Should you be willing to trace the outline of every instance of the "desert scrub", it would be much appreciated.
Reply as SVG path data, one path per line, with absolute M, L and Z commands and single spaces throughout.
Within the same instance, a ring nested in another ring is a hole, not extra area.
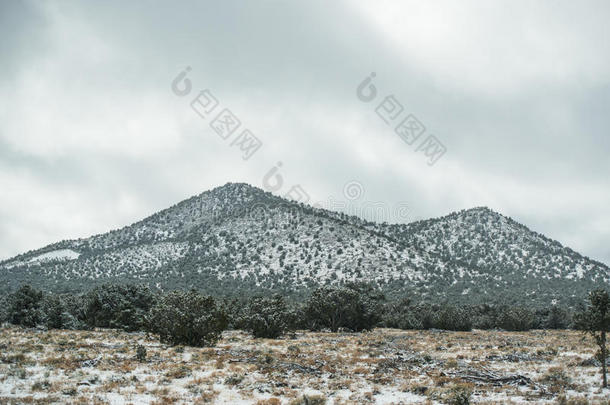
M 146 348 L 142 345 L 138 345 L 136 349 L 136 359 L 140 362 L 146 362 L 147 352 Z
M 271 398 L 257 401 L 256 405 L 281 405 L 281 403 L 280 399 L 273 397 Z
M 45 380 L 41 381 L 37 381 L 32 385 L 31 390 L 32 391 L 44 391 L 48 390 L 51 386 L 51 384 L 48 380 Z
M 244 376 L 242 375 L 231 375 L 225 379 L 224 383 L 231 386 L 235 386 L 239 384 L 244 380 Z
M 472 391 L 469 387 L 462 385 L 457 385 L 450 390 L 447 396 L 446 401 L 447 405 L 468 405 L 471 403 Z
M 572 398 L 568 399 L 565 395 L 564 393 L 557 398 L 556 404 L 559 405 L 587 405 L 590 403 L 587 399 L 582 397 L 578 398 Z
M 199 347 L 215 345 L 220 338 L 228 323 L 227 316 L 214 298 L 210 296 L 205 296 L 195 291 L 175 291 L 163 296 L 151 311 L 149 320 L 150 332 L 159 334 L 161 342 L 174 345 L 187 345 Z
M 288 404 L 292 405 L 325 405 L 326 403 L 326 398 L 320 395 L 305 395 L 293 400 Z
M 546 374 L 539 379 L 539 382 L 549 385 L 551 393 L 558 393 L 563 391 L 567 389 L 572 389 L 572 384 L 571 379 L 566 373 L 564 369 L 560 367 L 553 367 L 548 370 Z
M 188 367 L 184 366 L 180 366 L 165 373 L 165 377 L 169 378 L 170 379 L 181 379 L 191 375 L 191 371 Z

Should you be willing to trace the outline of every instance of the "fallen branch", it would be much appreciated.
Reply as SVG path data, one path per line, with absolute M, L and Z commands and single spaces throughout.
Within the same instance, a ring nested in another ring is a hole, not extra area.
M 514 375 L 500 375 L 488 370 L 466 369 L 468 370 L 462 370 L 452 373 L 453 376 L 457 377 L 469 382 L 478 383 L 485 383 L 499 386 L 504 385 L 532 385 L 532 382 L 530 378 L 525 376 L 516 374 Z

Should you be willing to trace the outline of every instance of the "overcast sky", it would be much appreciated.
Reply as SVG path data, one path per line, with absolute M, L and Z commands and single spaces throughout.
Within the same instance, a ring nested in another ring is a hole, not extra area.
M 148 2 L 3 1 L 0 10 L 0 259 L 61 240 L 88 236 L 124 226 L 193 195 L 231 181 L 263 187 L 263 177 L 280 161 L 284 186 L 275 193 L 284 195 L 292 185 L 300 184 L 314 202 L 343 201 L 355 206 L 368 202 L 408 207 L 390 220 L 406 222 L 485 205 L 584 254 L 610 265 L 610 111 L 610 55 L 608 51 L 610 4 L 606 1 L 300 1 L 225 1 Z M 247 128 L 264 144 L 249 160 L 208 126 L 213 117 L 202 118 L 191 109 L 190 101 L 207 88 L 223 108 L 229 108 L 242 123 L 240 129 Z M 410 146 L 393 131 L 397 121 L 412 113 L 427 129 L 417 142 Z M 374 110 L 390 94 L 405 108 L 398 120 L 387 125 Z M 447 151 L 433 166 L 417 145 L 432 133 Z M 373 71 L 377 98 L 367 103 L 357 97 L 356 88 Z M 185 96 L 174 95 L 170 84 L 188 66 L 192 92 Z M 355 201 L 344 197 L 345 184 L 356 181 L 364 191 Z

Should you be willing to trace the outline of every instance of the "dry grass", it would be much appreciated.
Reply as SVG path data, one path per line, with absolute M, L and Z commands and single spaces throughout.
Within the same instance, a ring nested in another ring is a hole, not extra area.
M 546 403 L 567 404 L 596 403 L 608 405 L 609 390 L 601 391 L 599 369 L 586 365 L 596 349 L 591 345 L 583 342 L 579 334 L 571 331 L 536 331 L 521 333 L 483 331 L 461 332 L 377 330 L 362 334 L 301 332 L 281 340 L 255 339 L 239 331 L 226 332 L 216 348 L 172 347 L 160 344 L 152 337 L 115 331 L 32 331 L 12 327 L 0 329 L 0 403 L 69 403 L 98 404 L 119 402 L 161 404 L 247 403 L 265 405 L 288 404 L 447 403 L 460 396 L 470 395 L 473 403 Z M 527 384 L 515 385 L 469 380 L 466 376 L 474 370 L 504 376 L 519 374 L 529 379 Z M 136 361 L 136 348 L 139 343 L 147 349 L 145 362 Z

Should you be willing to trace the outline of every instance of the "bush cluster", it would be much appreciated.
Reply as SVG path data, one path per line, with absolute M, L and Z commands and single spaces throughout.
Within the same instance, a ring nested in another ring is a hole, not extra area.
M 277 294 L 271 297 L 254 297 L 246 304 L 243 313 L 239 318 L 235 325 L 239 328 L 251 332 L 255 338 L 277 338 L 282 336 L 287 330 L 291 324 L 291 315 L 287 305 L 283 297 Z
M 127 331 L 134 331 L 143 330 L 146 325 L 146 317 L 155 301 L 156 297 L 149 287 L 141 285 L 122 285 L 110 284 L 95 288 L 85 295 L 84 299 L 85 305 L 85 310 L 84 314 L 85 322 L 92 327 L 121 329 Z
M 222 331 L 226 329 L 228 323 L 226 315 L 215 299 L 210 296 L 204 296 L 196 291 L 192 290 L 187 292 L 181 291 L 175 291 L 163 296 L 151 310 L 149 318 L 150 331 L 159 335 L 161 342 L 175 345 L 206 346 L 212 346 L 219 340 Z
M 479 305 L 465 305 L 461 306 L 446 304 L 413 303 L 408 299 L 404 299 L 389 303 L 385 306 L 383 326 L 408 330 L 441 329 L 455 331 L 468 331 L 472 329 L 500 329 L 510 331 L 526 331 L 532 329 L 564 329 L 572 327 L 572 312 L 556 306 L 534 310 L 520 306 L 483 304 Z
M 572 326 L 572 312 L 555 306 L 536 310 L 512 305 L 457 305 L 416 302 L 406 298 L 388 301 L 379 289 L 369 284 L 351 284 L 338 286 L 322 286 L 312 291 L 308 298 L 300 302 L 291 302 L 281 295 L 257 296 L 245 299 L 223 300 L 203 295 L 195 290 L 164 293 L 154 292 L 147 286 L 110 284 L 97 287 L 84 294 L 48 294 L 26 285 L 6 296 L 0 296 L 0 321 L 28 327 L 43 327 L 57 329 L 113 328 L 128 331 L 145 331 L 157 334 L 162 342 L 177 345 L 208 346 L 216 343 L 226 328 L 247 330 L 257 338 L 279 338 L 289 331 L 299 329 L 360 332 L 380 326 L 409 330 L 440 329 L 458 331 L 468 331 L 472 329 L 500 329 L 523 332 L 532 328 L 566 328 Z
M 411 304 L 410 299 L 404 299 L 396 303 L 392 303 L 386 306 L 384 320 L 384 325 L 388 327 L 409 330 L 409 329 L 416 330 L 439 329 L 458 331 L 470 331 L 472 328 L 472 320 L 471 315 L 465 308 L 448 305 Z
M 349 284 L 345 286 L 333 287 L 320 287 L 312 292 L 303 309 L 303 321 L 307 328 L 313 330 L 328 329 L 334 333 L 340 329 L 356 332 L 373 329 L 381 320 L 383 295 L 377 290 L 367 284 Z

